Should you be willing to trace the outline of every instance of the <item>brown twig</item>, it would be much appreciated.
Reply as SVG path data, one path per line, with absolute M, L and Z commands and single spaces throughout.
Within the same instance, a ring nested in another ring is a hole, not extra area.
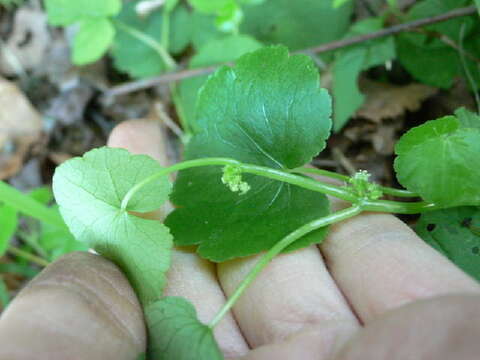
M 475 14 L 477 10 L 475 6 L 470 6 L 453 10 L 444 14 L 397 25 L 375 32 L 328 43 L 323 45 L 313 47 L 298 51 L 295 53 L 314 53 L 318 54 L 336 50 L 371 40 L 393 35 L 406 31 L 456 18 Z M 148 79 L 140 80 L 113 87 L 104 93 L 107 97 L 120 95 L 146 89 L 158 85 L 177 81 L 192 77 L 204 75 L 211 73 L 217 69 L 221 65 L 185 70 L 166 74 Z
M 444 14 L 397 25 L 375 32 L 345 39 L 314 47 L 302 51 L 310 51 L 318 54 L 335 50 L 353 45 L 371 40 L 396 34 L 413 29 L 449 20 L 455 18 L 476 14 L 476 6 L 462 8 L 453 10 Z

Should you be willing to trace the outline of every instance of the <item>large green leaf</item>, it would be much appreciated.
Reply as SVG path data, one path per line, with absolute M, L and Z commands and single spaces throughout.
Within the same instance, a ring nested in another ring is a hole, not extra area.
M 360 45 L 351 47 L 337 53 L 333 70 L 334 119 L 334 131 L 340 131 L 349 119 L 358 109 L 364 103 L 364 97 L 358 89 L 358 77 L 361 71 L 377 65 L 382 64 L 395 57 L 395 44 L 392 37 L 388 37 L 367 42 Z M 348 36 L 356 36 L 373 32 L 379 30 L 383 27 L 383 20 L 379 18 L 369 18 L 356 23 L 349 32 Z
M 338 9 L 334 9 L 330 0 L 268 0 L 260 5 L 247 5 L 243 6 L 244 14 L 244 20 L 240 28 L 242 32 L 253 36 L 263 42 L 271 44 L 286 44 L 292 51 L 321 44 L 341 38 L 345 33 L 349 26 L 353 8 L 352 4 L 347 4 Z
M 75 158 L 64 163 L 56 170 L 53 180 L 53 190 L 62 215 L 70 230 L 78 240 L 86 242 L 99 253 L 115 262 L 127 275 L 143 303 L 148 303 L 159 298 L 166 280 L 165 275 L 170 263 L 170 251 L 172 240 L 167 228 L 157 221 L 144 219 L 136 216 L 130 212 L 146 212 L 158 209 L 166 200 L 171 187 L 165 176 L 140 189 L 130 201 L 126 210 L 121 210 L 121 201 L 129 190 L 140 181 L 158 172 L 161 168 L 155 160 L 143 155 L 132 155 L 122 149 L 102 148 L 88 152 L 81 158 Z
M 120 26 L 115 38 L 112 50 L 112 54 L 114 58 L 115 66 L 120 70 L 126 72 L 132 77 L 139 78 L 157 75 L 166 71 L 167 67 L 159 53 L 150 45 L 143 42 Z M 141 33 L 159 43 L 162 35 L 162 31 L 163 15 L 162 11 L 156 11 L 145 18 L 138 16 L 135 10 L 135 1 L 125 4 L 116 20 Z M 190 42 L 192 31 L 190 17 L 189 13 L 184 6 L 177 6 L 170 14 L 170 30 L 169 51 L 174 54 L 182 52 Z
M 473 277 L 480 281 L 480 208 L 476 207 L 458 207 L 454 208 L 424 213 L 420 218 L 417 224 L 416 229 L 417 233 L 428 243 L 433 247 L 442 253 L 458 266 Z
M 17 229 L 18 221 L 17 211 L 13 208 L 9 206 L 0 203 L 0 258 L 4 255 L 8 248 L 12 237 Z
M 214 338 L 212 330 L 197 319 L 195 308 L 185 299 L 178 297 L 166 297 L 151 304 L 145 310 L 145 315 L 149 331 L 149 352 L 150 358 L 157 360 L 222 360 L 223 357 Z
M 73 62 L 77 65 L 82 65 L 94 62 L 101 58 L 108 50 L 111 45 L 115 35 L 115 29 L 111 21 L 105 18 L 95 18 L 93 19 L 83 20 L 80 24 L 79 30 L 75 37 L 73 49 Z
M 45 0 L 45 4 L 48 16 L 49 23 L 53 25 L 69 25 L 88 18 L 97 18 L 113 16 L 119 13 L 122 5 L 120 0 L 103 0 L 99 1 L 85 0 Z
M 245 53 L 259 49 L 262 45 L 254 39 L 245 35 L 232 35 L 224 38 L 216 39 L 209 42 L 199 50 L 190 62 L 190 68 L 195 68 L 217 64 L 225 62 L 233 61 Z M 180 83 L 179 92 L 181 98 L 183 114 L 187 123 L 193 123 L 195 116 L 195 107 L 199 91 L 209 76 L 199 76 L 184 80 Z
M 480 153 L 480 129 L 462 127 L 460 122 L 455 116 L 448 116 L 437 120 L 430 121 L 407 132 L 398 142 L 395 149 L 398 156 L 395 161 L 395 168 L 399 182 L 408 189 L 419 194 L 426 200 L 444 207 L 451 207 L 465 205 L 480 205 L 480 189 L 479 185 L 480 171 L 479 163 Z
M 272 47 L 258 50 L 239 59 L 235 68 L 222 67 L 207 82 L 200 94 L 197 109 L 195 125 L 197 132 L 188 145 L 185 157 L 189 159 L 216 156 L 230 157 L 245 162 L 281 169 L 290 169 L 306 164 L 324 148 L 331 126 L 331 105 L 330 98 L 324 89 L 320 89 L 318 73 L 313 63 L 308 57 L 301 55 L 289 56 L 286 47 Z M 270 248 L 283 237 L 303 224 L 328 213 L 328 202 L 325 196 L 283 183 L 254 176 L 245 176 L 245 180 L 251 185 L 251 189 L 245 196 L 228 191 L 221 181 L 221 170 L 214 167 L 182 171 L 176 182 L 172 198 L 175 204 L 179 206 L 167 219 L 166 223 L 172 230 L 176 243 L 180 245 L 199 244 L 199 255 L 215 261 L 223 261 L 231 258 L 250 255 Z M 321 241 L 327 230 L 323 229 L 300 240 L 290 250 Z

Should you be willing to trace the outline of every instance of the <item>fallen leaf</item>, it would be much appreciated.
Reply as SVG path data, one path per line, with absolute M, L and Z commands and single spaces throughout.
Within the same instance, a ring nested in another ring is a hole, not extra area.
M 0 179 L 9 178 L 18 172 L 21 168 L 24 158 L 32 147 L 40 140 L 42 131 L 42 122 L 41 117 L 18 87 L 12 83 L 0 77 Z
M 402 115 L 407 111 L 415 111 L 419 109 L 422 102 L 431 96 L 437 93 L 438 89 L 422 84 L 410 84 L 405 86 L 401 86 L 373 81 L 364 78 L 360 80 L 360 88 L 362 93 L 366 95 L 366 101 L 362 107 L 358 110 L 356 116 L 371 120 L 378 123 L 383 119 L 391 119 Z

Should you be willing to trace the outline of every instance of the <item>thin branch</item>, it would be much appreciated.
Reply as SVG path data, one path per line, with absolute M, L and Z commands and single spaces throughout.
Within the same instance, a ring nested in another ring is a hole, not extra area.
M 299 52 L 310 51 L 316 53 L 322 53 L 331 51 L 346 47 L 371 40 L 379 38 L 397 34 L 401 32 L 408 31 L 417 28 L 422 27 L 436 23 L 443 22 L 451 19 L 475 14 L 477 10 L 475 6 L 462 8 L 453 10 L 444 14 L 397 25 L 375 32 L 345 39 L 314 47 Z
M 456 18 L 475 14 L 477 10 L 475 6 L 462 8 L 453 10 L 444 14 L 414 21 L 397 25 L 375 32 L 328 43 L 323 45 L 308 48 L 295 53 L 315 53 L 317 54 L 329 52 L 371 40 L 394 35 L 406 31 Z M 110 88 L 104 93 L 107 97 L 120 95 L 128 93 L 143 90 L 158 85 L 177 81 L 193 77 L 209 74 L 215 71 L 221 65 L 194 69 L 183 70 L 147 79 L 135 81 Z

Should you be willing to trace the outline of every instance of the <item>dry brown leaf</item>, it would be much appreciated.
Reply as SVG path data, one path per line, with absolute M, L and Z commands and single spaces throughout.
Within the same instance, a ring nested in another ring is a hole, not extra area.
M 25 156 L 35 143 L 39 142 L 42 131 L 42 122 L 41 117 L 18 87 L 12 83 L 0 77 L 0 179 L 4 179 L 12 176 L 20 170 Z
M 422 84 L 411 84 L 404 86 L 399 86 L 386 83 L 375 82 L 367 79 L 361 79 L 360 84 L 360 89 L 366 96 L 365 104 L 357 112 L 357 116 L 371 120 L 375 122 L 379 122 L 383 119 L 388 119 L 395 118 L 402 115 L 407 111 L 414 111 L 418 110 L 422 102 L 431 96 L 437 93 L 438 89 Z

